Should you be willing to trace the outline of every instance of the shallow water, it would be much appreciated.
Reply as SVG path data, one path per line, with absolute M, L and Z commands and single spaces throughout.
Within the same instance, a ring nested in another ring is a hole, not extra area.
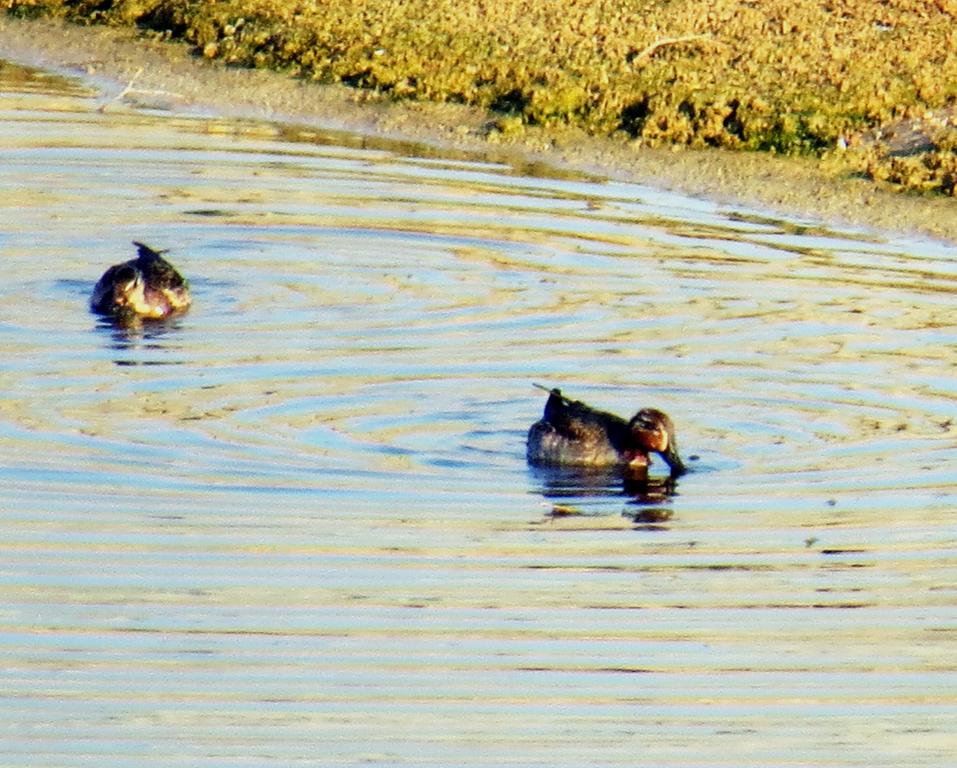
M 0 290 L 2 547 L 0 577 L 0 752 L 6 765 L 434 764 L 439 765 L 946 765 L 957 743 L 957 532 L 953 526 L 957 481 L 957 247 L 846 230 L 693 200 L 636 185 L 537 170 L 340 133 L 125 107 L 76 82 L 7 67 L 0 82 L 0 242 L 5 278 Z M 674 488 L 624 489 L 620 479 L 528 469 L 523 436 L 545 401 L 532 382 L 561 385 L 567 394 L 626 415 L 650 405 L 671 413 L 690 472 Z M 121 332 L 86 311 L 90 287 L 107 265 L 131 257 L 134 238 L 164 249 L 193 284 L 195 307 L 169 324 Z

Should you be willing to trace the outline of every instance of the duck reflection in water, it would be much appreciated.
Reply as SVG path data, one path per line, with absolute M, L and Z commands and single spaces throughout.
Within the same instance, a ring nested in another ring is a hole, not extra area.
M 543 494 L 551 498 L 585 495 L 628 495 L 638 504 L 654 504 L 664 502 L 674 493 L 677 478 L 687 471 L 678 451 L 673 422 L 664 412 L 650 408 L 642 409 L 629 421 L 610 413 L 593 408 L 584 403 L 566 398 L 557 387 L 551 389 L 535 384 L 549 393 L 542 418 L 529 428 L 527 443 L 527 457 L 529 464 L 535 467 L 544 484 Z M 649 476 L 652 453 L 659 455 L 670 469 L 666 477 Z

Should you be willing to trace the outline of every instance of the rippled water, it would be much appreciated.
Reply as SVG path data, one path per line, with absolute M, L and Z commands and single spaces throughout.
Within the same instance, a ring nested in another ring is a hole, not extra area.
M 946 765 L 957 746 L 957 460 L 957 247 L 837 228 L 694 200 L 632 184 L 538 170 L 320 130 L 123 108 L 76 83 L 8 66 L 0 83 L 0 242 L 5 280 L 0 288 L 2 551 L 0 574 L 0 750 L 7 765 L 435 764 L 440 765 Z M 619 479 L 530 470 L 524 461 L 524 434 L 544 404 L 536 380 L 623 415 L 651 405 L 671 413 L 690 472 L 674 491 L 624 489 Z M 166 249 L 194 288 L 194 308 L 172 324 L 123 333 L 87 313 L 89 288 L 106 266 L 131 256 L 133 239 Z

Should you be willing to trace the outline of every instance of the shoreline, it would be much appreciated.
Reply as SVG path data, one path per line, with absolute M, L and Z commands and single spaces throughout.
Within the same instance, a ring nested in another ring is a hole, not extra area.
M 481 110 L 461 105 L 389 100 L 343 86 L 314 84 L 277 71 L 233 68 L 194 55 L 187 44 L 156 41 L 130 28 L 78 26 L 51 20 L 20 20 L 0 16 L 0 57 L 81 79 L 101 90 L 107 102 L 124 94 L 147 94 L 151 104 L 182 113 L 209 114 L 337 130 L 472 154 L 517 165 L 537 164 L 646 185 L 726 205 L 757 208 L 768 212 L 819 220 L 823 223 L 866 228 L 891 236 L 905 234 L 957 243 L 957 198 L 925 197 L 884 189 L 872 181 L 840 177 L 819 160 L 719 149 L 700 150 L 636 148 L 622 141 L 593 137 L 572 129 L 557 131 L 531 128 L 515 138 L 488 131 L 494 117 Z

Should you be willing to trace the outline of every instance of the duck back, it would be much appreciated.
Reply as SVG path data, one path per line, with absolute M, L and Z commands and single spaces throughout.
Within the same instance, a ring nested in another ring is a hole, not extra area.
M 626 463 L 630 437 L 629 425 L 625 420 L 613 414 L 592 408 L 584 403 L 565 398 L 558 389 L 551 389 L 545 407 L 543 417 L 532 425 L 528 433 L 527 458 L 532 464 L 567 466 L 607 466 Z

